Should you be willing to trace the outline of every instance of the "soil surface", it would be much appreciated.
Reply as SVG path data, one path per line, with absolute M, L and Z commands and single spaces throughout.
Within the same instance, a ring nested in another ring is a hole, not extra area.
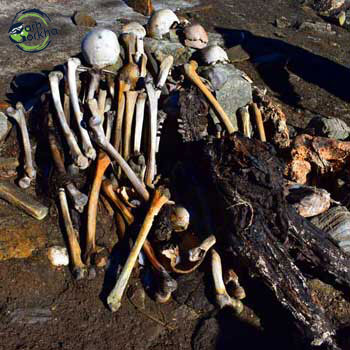
M 26 233 L 28 257 L 18 254 L 18 258 L 0 260 L 0 349 L 67 349 L 84 350 L 107 349 L 224 349 L 243 346 L 247 349 L 255 347 L 275 349 L 301 349 L 300 344 L 287 316 L 252 281 L 241 281 L 247 292 L 246 307 L 239 319 L 230 313 L 217 311 L 213 295 L 209 261 L 205 262 L 198 272 L 178 278 L 179 287 L 172 300 L 166 305 L 155 304 L 148 294 L 144 296 L 140 279 L 145 273 L 139 270 L 135 272 L 120 310 L 116 313 L 111 313 L 105 304 L 106 295 L 115 281 L 116 270 L 112 268 L 98 269 L 94 279 L 75 282 L 68 267 L 53 268 L 47 258 L 47 248 L 53 245 L 65 245 L 54 200 L 50 200 L 43 189 L 31 189 L 43 204 L 50 206 L 50 215 L 38 225 L 34 219 L 30 219 L 4 202 L 0 201 L 0 233 L 4 237 L 17 226 L 19 236 L 22 231 Z M 303 128 L 314 114 L 341 118 L 350 125 L 350 58 L 350 31 L 332 25 L 333 34 L 298 30 L 296 24 L 306 20 L 324 22 L 314 11 L 295 0 L 264 0 L 234 1 L 218 0 L 201 2 L 201 11 L 181 10 L 182 14 L 201 23 L 209 31 L 216 31 L 224 36 L 227 49 L 239 43 L 250 56 L 250 60 L 236 63 L 236 67 L 247 73 L 257 86 L 264 88 L 281 104 L 290 125 Z M 20 63 L 22 56 L 13 57 L 16 65 L 7 63 L 14 52 L 5 49 L 0 54 L 0 61 L 4 69 L 1 75 L 0 90 L 0 102 L 11 100 L 9 81 L 17 71 L 41 71 L 63 62 L 70 55 L 78 52 L 77 45 L 85 30 L 77 29 L 67 24 L 67 33 L 75 29 L 74 40 L 57 43 L 65 49 L 56 54 L 54 45 L 46 55 L 57 55 L 46 61 L 44 53 Z M 350 349 L 350 304 L 345 292 L 318 280 L 310 279 L 309 284 L 316 298 L 325 308 L 329 317 L 339 330 L 338 339 L 342 349 Z M 117 240 L 110 236 L 117 229 L 102 205 L 99 210 L 98 238 L 101 245 L 111 246 Z M 59 3 L 64 11 L 59 14 L 53 12 L 57 19 L 68 21 L 72 9 L 67 1 L 38 1 L 37 6 L 43 10 L 54 3 Z M 19 152 L 16 133 L 12 131 L 0 156 L 15 156 Z M 277 28 L 274 20 L 284 16 L 290 24 L 289 28 Z M 110 2 L 105 2 L 105 8 L 96 9 L 97 18 L 103 18 L 103 11 L 110 9 Z M 27 232 L 30 221 L 37 230 L 40 239 Z M 0 238 L 0 248 L 7 247 L 8 238 Z M 1 48 L 6 46 L 7 35 L 3 29 Z M 12 18 L 0 16 L 3 28 Z M 95 16 L 92 7 L 89 14 Z

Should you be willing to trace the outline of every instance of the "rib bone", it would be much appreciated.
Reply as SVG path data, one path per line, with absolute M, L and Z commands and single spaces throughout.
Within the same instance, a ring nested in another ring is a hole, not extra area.
M 71 101 L 79 131 L 81 136 L 82 144 L 82 148 L 85 155 L 90 159 L 96 159 L 96 152 L 92 145 L 89 135 L 86 129 L 82 127 L 82 121 L 83 117 L 80 109 L 78 95 L 77 91 L 76 72 L 77 68 L 81 63 L 78 58 L 68 58 L 68 79 L 69 89 Z
M 126 262 L 114 288 L 108 297 L 107 302 L 109 306 L 112 311 L 117 311 L 121 305 L 121 302 L 123 294 L 138 256 L 147 237 L 149 233 L 152 226 L 153 221 L 155 217 L 159 212 L 163 205 L 167 203 L 170 198 L 170 194 L 168 190 L 164 188 L 158 188 L 155 192 L 150 208 L 145 218 L 137 238 Z
M 64 188 L 59 188 L 59 198 L 65 227 L 67 235 L 70 252 L 74 277 L 77 279 L 81 279 L 85 277 L 87 273 L 87 270 L 81 259 L 81 251 L 79 243 L 75 232 L 72 223 L 70 215 L 66 196 Z
M 91 112 L 93 116 L 90 120 L 90 126 L 95 136 L 95 140 L 101 148 L 111 156 L 119 165 L 131 182 L 135 189 L 142 198 L 146 201 L 149 199 L 149 194 L 145 187 L 140 181 L 137 176 L 115 148 L 108 142 L 105 135 L 101 124 L 101 120 L 98 115 L 97 101 L 93 99 L 88 101 Z
M 68 145 L 70 150 L 71 155 L 75 164 L 81 169 L 86 169 L 89 164 L 88 160 L 82 153 L 72 132 L 65 118 L 60 97 L 59 86 L 59 81 L 63 78 L 63 74 L 58 71 L 54 71 L 49 74 L 50 85 L 53 101 L 56 109 L 58 118 Z
M 190 63 L 184 64 L 185 73 L 189 78 L 202 92 L 207 98 L 212 105 L 217 115 L 221 121 L 225 126 L 227 130 L 230 134 L 238 130 L 232 125 L 232 124 L 228 116 L 214 96 L 204 84 L 201 80 L 199 76 L 196 71 L 198 65 L 196 61 L 191 60 Z
M 15 110 L 10 106 L 7 110 L 7 114 L 11 117 L 15 119 L 19 126 L 21 132 L 23 143 L 25 158 L 24 171 L 25 173 L 23 178 L 19 180 L 19 186 L 22 188 L 28 188 L 32 180 L 36 179 L 36 170 L 34 169 L 29 136 L 26 123 L 24 112 L 24 108 L 21 102 L 17 102 Z

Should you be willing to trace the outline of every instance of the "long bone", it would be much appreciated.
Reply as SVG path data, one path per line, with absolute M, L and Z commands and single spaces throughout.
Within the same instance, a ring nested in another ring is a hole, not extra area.
M 82 127 L 82 123 L 83 117 L 82 113 L 80 109 L 78 95 L 77 91 L 76 72 L 77 68 L 81 63 L 78 58 L 69 58 L 67 63 L 68 67 L 68 80 L 70 96 L 73 109 L 76 120 L 81 137 L 82 144 L 82 148 L 85 155 L 90 159 L 96 159 L 96 152 L 92 144 L 87 130 Z
M 144 92 L 140 92 L 138 96 L 136 106 L 135 124 L 134 145 L 134 152 L 139 154 L 141 147 L 142 132 L 144 119 L 145 109 L 145 104 L 147 96 L 148 95 Z
M 138 92 L 136 91 L 128 91 L 125 93 L 126 95 L 125 120 L 124 137 L 123 145 L 124 145 L 123 151 L 123 155 L 124 159 L 128 159 L 130 155 L 131 138 L 131 134 L 133 119 L 133 117 L 135 109 L 136 101 L 138 96 Z
M 133 56 L 135 55 L 136 49 L 136 36 L 132 33 L 123 33 L 122 35 L 122 39 L 126 47 L 128 55 L 128 63 L 134 63 L 134 59 Z
M 103 89 L 100 89 L 98 96 L 98 105 L 100 113 L 100 117 L 102 118 L 102 124 L 104 120 L 104 116 L 106 105 L 107 91 Z
M 262 117 L 261 112 L 256 103 L 252 103 L 251 106 L 252 107 L 256 122 L 258 129 L 260 139 L 262 142 L 266 142 L 266 137 L 264 125 Z
M 51 152 L 52 157 L 54 161 L 55 167 L 70 197 L 74 204 L 75 209 L 81 213 L 83 212 L 84 208 L 88 201 L 88 197 L 77 189 L 71 180 L 65 169 L 63 157 L 59 147 L 57 138 L 53 129 L 52 117 L 49 113 L 48 122 L 48 140 Z
M 66 120 L 62 106 L 59 89 L 59 81 L 63 78 L 63 74 L 58 71 L 54 71 L 49 74 L 49 78 L 51 90 L 52 98 L 54 103 L 58 118 L 68 145 L 70 150 L 71 155 L 75 164 L 81 169 L 86 169 L 89 165 L 88 159 L 83 155 L 71 130 Z
M 157 90 L 153 86 L 152 78 L 148 75 L 148 79 L 146 81 L 146 89 L 148 97 L 149 103 L 148 105 L 149 109 L 149 143 L 147 155 L 147 164 L 145 182 L 147 186 L 152 186 L 156 171 L 156 149 L 157 127 L 158 101 L 158 94 Z
M 114 148 L 118 151 L 122 144 L 122 131 L 124 115 L 125 105 L 125 99 L 124 92 L 131 90 L 135 88 L 140 75 L 139 69 L 137 65 L 133 63 L 129 63 L 121 69 L 119 76 L 118 102 L 117 109 L 117 120 L 115 125 L 114 140 L 113 144 Z
M 249 138 L 251 137 L 251 132 L 250 115 L 248 110 L 248 106 L 244 106 L 244 107 L 239 108 L 237 112 L 241 119 L 242 125 L 243 130 L 242 130 L 244 135 Z
M 112 130 L 113 123 L 115 118 L 115 111 L 109 111 L 107 112 L 106 125 L 106 131 L 105 133 L 107 141 L 110 142 Z
M 165 188 L 161 187 L 156 190 L 148 212 L 145 218 L 137 238 L 127 260 L 117 281 L 115 286 L 107 298 L 107 302 L 109 306 L 112 311 L 117 311 L 121 305 L 121 300 L 129 279 L 134 266 L 137 260 L 137 258 L 148 235 L 152 226 L 154 218 L 159 212 L 163 205 L 169 201 L 170 197 L 170 192 Z
M 198 63 L 192 60 L 184 65 L 184 69 L 187 76 L 202 92 L 206 97 L 212 105 L 218 117 L 225 126 L 227 130 L 230 134 L 238 130 L 233 126 L 228 116 L 214 96 L 205 85 L 201 80 L 199 76 L 196 71 L 198 67 Z
M 95 93 L 98 89 L 101 78 L 101 74 L 100 70 L 96 69 L 93 69 L 89 71 L 90 77 L 91 78 L 87 95 L 87 100 L 94 98 Z
M 87 273 L 87 268 L 83 263 L 81 259 L 81 252 L 80 245 L 73 227 L 70 215 L 66 196 L 64 188 L 59 188 L 59 197 L 61 208 L 63 218 L 68 240 L 69 248 L 71 257 L 73 274 L 77 280 L 81 279 L 85 277 Z
M 108 155 L 104 152 L 99 152 L 98 155 L 96 164 L 95 175 L 92 186 L 90 192 L 89 200 L 88 204 L 87 223 L 87 232 L 85 249 L 84 254 L 84 261 L 89 264 L 91 255 L 96 252 L 96 224 L 97 214 L 98 200 L 103 179 L 104 174 L 106 170 L 110 164 L 110 159 Z
M 15 119 L 20 129 L 23 143 L 25 159 L 24 170 L 24 175 L 19 181 L 19 186 L 24 189 L 29 187 L 31 183 L 36 177 L 36 171 L 33 165 L 33 161 L 31 148 L 29 136 L 25 118 L 24 109 L 22 102 L 17 102 L 15 110 L 10 106 L 7 110 L 7 114 L 11 117 Z
M 242 301 L 231 298 L 227 292 L 223 279 L 222 271 L 222 267 L 220 255 L 216 251 L 213 247 L 211 250 L 212 260 L 212 273 L 215 286 L 216 294 L 216 299 L 217 303 L 221 309 L 225 307 L 230 307 L 234 309 L 237 314 L 241 313 L 243 310 L 243 306 Z
M 146 201 L 149 199 L 149 194 L 144 185 L 140 181 L 137 176 L 119 153 L 107 140 L 102 127 L 101 120 L 98 115 L 98 109 L 96 100 L 88 100 L 89 107 L 93 116 L 90 119 L 89 123 L 94 135 L 96 143 L 112 158 L 116 161 L 130 181 L 139 195 Z

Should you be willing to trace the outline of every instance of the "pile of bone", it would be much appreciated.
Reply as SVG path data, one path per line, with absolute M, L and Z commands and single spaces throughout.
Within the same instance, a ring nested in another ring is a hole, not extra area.
M 120 239 L 124 238 L 126 230 L 135 222 L 135 213 L 142 207 L 149 208 L 127 260 L 107 301 L 112 310 L 118 309 L 132 271 L 142 249 L 160 283 L 154 295 L 157 301 L 166 303 L 177 286 L 176 280 L 170 275 L 190 273 L 202 263 L 207 253 L 211 249 L 213 277 L 217 293 L 217 301 L 221 307 L 229 305 L 239 312 L 242 308 L 241 300 L 246 296 L 233 270 L 225 272 L 226 278 L 224 283 L 220 257 L 212 247 L 217 242 L 214 235 L 195 240 L 184 250 L 176 245 L 171 245 L 157 253 L 148 238 L 154 218 L 160 212 L 158 222 L 166 222 L 175 233 L 186 230 L 190 222 L 189 212 L 183 207 L 171 201 L 169 191 L 160 185 L 157 171 L 156 156 L 160 146 L 161 130 L 158 104 L 162 95 L 180 88 L 185 78 L 202 92 L 221 123 L 221 131 L 214 138 L 236 131 L 230 119 L 218 102 L 206 81 L 197 74 L 198 63 L 193 60 L 181 67 L 181 78 L 177 80 L 172 75 L 174 56 L 168 55 L 160 63 L 143 47 L 146 33 L 153 38 L 160 39 L 172 30 L 180 31 L 186 46 L 199 50 L 205 65 L 228 61 L 224 50 L 218 46 L 208 46 L 208 36 L 202 25 L 181 21 L 171 10 L 159 10 L 152 15 L 146 28 L 135 22 L 124 25 L 119 37 L 112 31 L 105 29 L 95 29 L 85 35 L 81 45 L 82 56 L 70 58 L 61 71 L 51 71 L 48 76 L 50 91 L 42 95 L 41 101 L 46 123 L 43 131 L 47 133 L 47 140 L 55 168 L 57 191 L 69 249 L 70 263 L 74 277 L 80 279 L 90 275 L 97 260 L 96 230 L 97 208 L 100 199 L 109 211 L 114 211 Z M 27 112 L 19 101 L 14 108 L 8 108 L 7 115 L 16 120 L 21 131 L 25 157 L 23 175 L 17 183 L 23 189 L 28 188 L 35 179 L 36 174 L 26 122 Z M 80 215 L 86 226 L 85 246 L 81 247 L 79 238 L 73 224 L 72 212 Z M 75 175 L 92 173 L 87 168 L 95 169 L 93 178 L 88 187 L 89 193 L 82 193 L 75 182 Z M 18 206 L 20 194 L 8 185 L 0 196 Z M 260 138 L 266 140 L 260 111 L 256 104 L 251 105 L 257 122 Z M 251 133 L 248 107 L 242 109 L 243 131 L 248 137 Z M 54 247 L 50 252 L 50 259 L 59 263 L 67 263 L 62 250 Z M 31 206 L 22 197 L 20 206 L 29 213 Z M 228 283 L 231 287 L 230 296 L 226 289 Z

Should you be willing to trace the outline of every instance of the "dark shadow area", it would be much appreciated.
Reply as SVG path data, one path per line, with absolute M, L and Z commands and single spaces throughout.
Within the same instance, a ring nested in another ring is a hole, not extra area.
M 350 93 L 347 84 L 350 78 L 350 69 L 326 58 L 313 53 L 305 49 L 290 44 L 278 39 L 266 38 L 255 35 L 248 31 L 240 30 L 228 29 L 220 27 L 215 27 L 216 31 L 222 35 L 227 47 L 231 47 L 240 44 L 250 55 L 252 62 L 256 64 L 256 68 L 264 82 L 274 91 L 280 94 L 280 99 L 284 102 L 290 105 L 298 104 L 299 98 L 289 81 L 289 71 L 308 82 L 318 86 L 333 95 L 347 102 L 350 102 Z

